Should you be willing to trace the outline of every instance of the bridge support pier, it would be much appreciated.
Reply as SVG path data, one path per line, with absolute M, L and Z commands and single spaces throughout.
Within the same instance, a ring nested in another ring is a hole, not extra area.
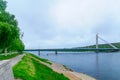
M 56 49 L 55 53 L 57 56 L 58 53 Z
M 96 53 L 99 53 L 99 51 L 100 50 L 96 49 Z
M 38 55 L 40 56 L 40 51 L 38 51 Z

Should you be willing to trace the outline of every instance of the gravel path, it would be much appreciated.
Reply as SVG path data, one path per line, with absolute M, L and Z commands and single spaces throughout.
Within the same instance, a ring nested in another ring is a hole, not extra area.
M 62 65 L 52 62 L 51 68 L 55 71 L 59 73 L 62 73 L 66 76 L 71 80 L 96 80 L 96 79 L 89 76 L 85 74 L 79 73 L 72 71 L 71 71 L 67 69 Z
M 26 54 L 22 54 L 18 56 L 11 59 L 10 58 L 10 63 L 12 67 L 18 63 L 20 60 L 21 62 L 22 57 Z

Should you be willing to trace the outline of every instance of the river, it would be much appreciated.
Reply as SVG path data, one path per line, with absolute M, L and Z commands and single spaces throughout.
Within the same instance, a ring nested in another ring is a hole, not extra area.
M 40 57 L 43 58 L 45 58 L 51 61 L 61 64 L 65 65 L 73 70 L 77 72 L 83 73 L 91 76 L 97 79 L 98 80 L 120 80 L 120 52 L 108 53 L 102 53 L 86 52 L 58 52 L 57 56 L 55 53 L 56 52 L 41 52 L 41 53 Z M 38 52 L 31 52 L 37 55 L 38 56 L 38 54 L 37 54 Z

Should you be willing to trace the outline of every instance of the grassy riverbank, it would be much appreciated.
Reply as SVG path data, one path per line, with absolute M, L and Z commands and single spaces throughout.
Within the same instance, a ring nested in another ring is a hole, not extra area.
M 23 57 L 22 60 L 23 61 L 21 61 L 16 65 L 13 67 L 13 70 L 15 78 L 21 79 L 24 80 L 70 80 L 63 75 L 64 74 L 60 74 L 56 72 L 55 72 L 51 69 L 44 65 L 39 62 L 40 61 L 47 62 L 45 63 L 51 64 L 51 63 L 44 59 L 41 59 L 35 56 L 30 54 L 25 54 L 27 55 Z
M 0 55 L 0 60 L 5 60 L 10 59 L 19 55 L 20 54 L 13 54 L 9 55 L 6 55 L 8 56 L 2 55 Z
M 32 54 L 28 54 L 35 58 L 41 61 L 51 65 L 52 63 L 47 60 L 48 59 L 39 58 L 39 57 Z

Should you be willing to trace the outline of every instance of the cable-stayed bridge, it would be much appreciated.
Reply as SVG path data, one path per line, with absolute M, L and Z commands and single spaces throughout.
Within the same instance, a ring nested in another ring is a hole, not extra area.
M 70 51 L 71 52 L 78 52 L 82 51 L 80 52 L 84 51 L 88 51 L 101 52 L 107 52 L 120 51 L 120 48 L 118 48 L 114 45 L 105 40 L 99 36 L 98 35 L 97 33 L 96 36 L 96 48 L 70 48 L 56 49 L 26 49 L 23 51 L 38 51 L 39 56 L 40 55 L 40 51 L 55 51 L 56 55 L 58 51 L 66 52 Z M 108 44 L 108 45 L 112 47 L 113 48 L 99 48 L 99 44 L 98 41 L 99 39 L 103 41 Z

